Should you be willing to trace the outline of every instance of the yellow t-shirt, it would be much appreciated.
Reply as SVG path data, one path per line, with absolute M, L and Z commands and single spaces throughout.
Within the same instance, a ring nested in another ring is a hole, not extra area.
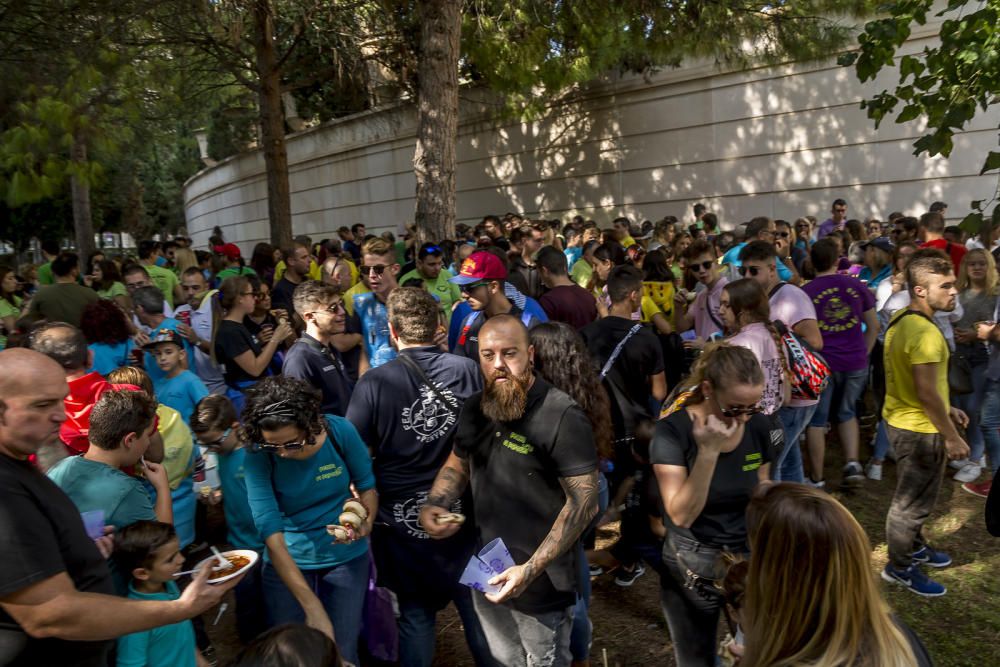
M 352 315 L 354 314 L 354 304 L 353 300 L 354 296 L 367 293 L 371 291 L 364 283 L 360 281 L 344 293 L 342 298 L 347 312 Z
M 673 317 L 674 299 L 674 286 L 672 282 L 649 281 L 643 281 L 643 296 L 644 300 L 648 298 L 663 312 L 668 319 L 672 321 Z
M 641 301 L 641 321 L 644 323 L 652 322 L 652 319 L 655 314 L 663 312 L 661 308 L 657 305 L 653 299 L 643 294 Z
M 886 392 L 883 415 L 889 425 L 897 428 L 920 433 L 939 433 L 928 417 L 917 395 L 912 369 L 916 364 L 937 363 L 936 389 L 945 404 L 949 405 L 949 392 L 947 372 L 950 350 L 940 329 L 928 318 L 919 314 L 908 314 L 906 308 L 894 316 L 885 334 L 884 349 Z
M 170 488 L 175 491 L 183 480 L 194 471 L 190 465 L 193 443 L 192 433 L 178 411 L 165 405 L 159 404 L 156 413 L 159 418 L 158 431 L 164 442 L 164 457 L 163 464 L 167 473 Z

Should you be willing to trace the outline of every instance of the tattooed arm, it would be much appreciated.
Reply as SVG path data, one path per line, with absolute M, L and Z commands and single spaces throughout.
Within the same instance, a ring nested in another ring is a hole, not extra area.
M 470 467 L 468 459 L 462 458 L 452 452 L 439 472 L 429 493 L 427 501 L 421 510 L 420 523 L 428 534 L 433 538 L 439 539 L 449 537 L 459 530 L 460 526 L 454 523 L 444 524 L 438 524 L 436 519 L 438 515 L 450 512 L 450 507 L 464 492 L 468 484 L 470 476 Z
M 598 511 L 598 476 L 596 470 L 586 474 L 558 479 L 566 496 L 566 501 L 548 534 L 528 561 L 521 565 L 516 565 L 491 579 L 489 583 L 501 586 L 499 593 L 486 595 L 487 599 L 495 603 L 518 597 L 537 576 L 553 561 L 562 554 L 571 549 Z

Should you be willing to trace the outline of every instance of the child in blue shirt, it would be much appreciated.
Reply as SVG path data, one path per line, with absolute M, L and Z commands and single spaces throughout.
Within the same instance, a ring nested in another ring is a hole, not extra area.
M 177 600 L 181 595 L 173 576 L 182 569 L 184 560 L 175 531 L 169 524 L 153 521 L 139 521 L 118 532 L 115 537 L 114 557 L 120 569 L 131 577 L 128 595 L 129 599 L 169 601 Z M 194 629 L 190 619 L 177 623 L 123 636 L 118 639 L 117 667 L 196 667 L 206 662 L 196 648 Z
M 195 405 L 209 393 L 201 379 L 187 368 L 188 356 L 181 337 L 177 332 L 171 329 L 158 329 L 152 333 L 150 341 L 145 347 L 155 360 L 157 366 L 162 373 L 160 377 L 151 376 L 156 396 L 161 403 L 176 410 L 180 413 L 184 423 L 188 423 Z
M 264 545 L 251 513 L 244 476 L 244 462 L 247 454 L 237 434 L 240 425 L 232 403 L 226 396 L 211 394 L 199 401 L 191 417 L 190 426 L 199 445 L 217 456 L 221 492 L 201 493 L 202 501 L 213 505 L 222 500 L 228 533 L 227 542 L 237 549 L 252 549 L 263 555 Z M 266 607 L 261 581 L 261 568 L 253 568 L 234 589 L 236 604 L 235 614 L 238 634 L 242 643 L 247 644 L 267 628 L 264 613 Z

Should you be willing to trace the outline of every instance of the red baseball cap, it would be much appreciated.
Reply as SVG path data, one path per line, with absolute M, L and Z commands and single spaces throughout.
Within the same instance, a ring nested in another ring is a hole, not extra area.
M 466 285 L 481 281 L 502 280 L 507 278 L 507 271 L 500 259 L 490 252 L 480 251 L 472 254 L 462 262 L 460 274 L 449 279 L 453 284 Z
M 226 244 L 213 247 L 213 251 L 217 254 L 223 255 L 232 260 L 239 259 L 241 256 L 240 248 L 235 244 L 231 243 L 226 243 Z

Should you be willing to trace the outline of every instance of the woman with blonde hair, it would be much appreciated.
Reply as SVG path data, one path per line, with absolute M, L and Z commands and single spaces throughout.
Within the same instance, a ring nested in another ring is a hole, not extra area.
M 826 493 L 801 484 L 768 484 L 758 489 L 746 510 L 751 552 L 742 616 L 746 649 L 740 667 L 929 667 L 932 663 L 920 640 L 903 623 L 893 616 L 876 583 L 870 556 L 872 547 L 862 527 L 842 504 Z
M 720 343 L 708 345 L 695 363 L 690 377 L 679 386 L 687 388 L 666 410 L 668 414 L 657 423 L 650 449 L 650 459 L 663 503 L 666 532 L 662 554 L 665 573 L 661 578 L 661 602 L 672 640 L 677 664 L 681 667 L 714 667 L 718 626 L 723 603 L 714 582 L 722 578 L 725 556 L 748 554 L 745 510 L 755 486 L 768 479 L 772 453 L 770 420 L 759 413 L 765 378 L 755 355 L 746 348 Z

